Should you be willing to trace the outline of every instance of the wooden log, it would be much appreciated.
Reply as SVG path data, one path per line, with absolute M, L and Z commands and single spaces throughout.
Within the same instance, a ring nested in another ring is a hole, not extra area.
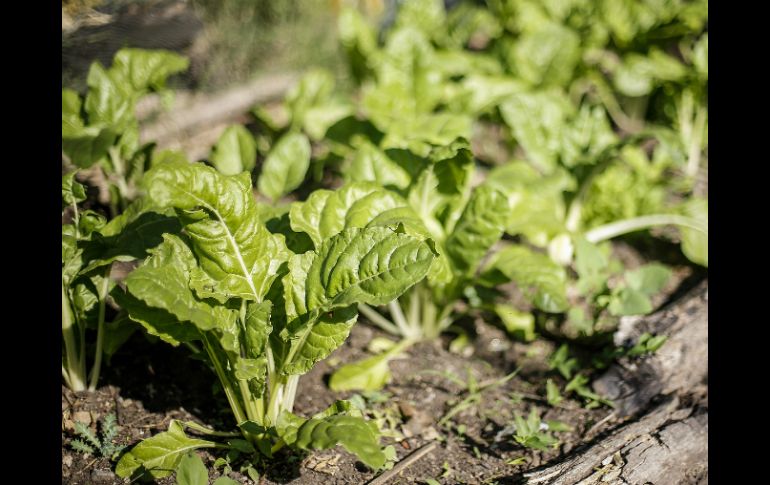
M 594 389 L 613 399 L 617 406 L 615 414 L 622 422 L 585 445 L 579 446 L 569 454 L 523 475 L 527 484 L 570 485 L 614 484 L 708 484 L 708 392 L 707 388 L 708 338 L 708 282 L 704 281 L 685 296 L 667 308 L 648 317 L 626 320 L 617 334 L 618 342 L 634 342 L 645 332 L 668 336 L 668 340 L 655 354 L 641 359 L 624 358 L 609 368 L 594 384 Z
M 259 77 L 244 85 L 238 86 L 217 94 L 195 98 L 183 96 L 187 104 L 162 115 L 155 121 L 144 124 L 140 130 L 140 138 L 143 143 L 154 141 L 161 147 L 181 138 L 193 136 L 198 132 L 217 124 L 235 120 L 257 104 L 280 99 L 299 77 L 295 72 L 271 74 Z M 142 107 L 142 114 L 146 116 L 147 107 Z

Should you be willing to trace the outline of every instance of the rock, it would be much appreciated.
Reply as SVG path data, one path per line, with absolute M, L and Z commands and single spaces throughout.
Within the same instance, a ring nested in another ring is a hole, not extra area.
M 91 425 L 92 420 L 90 412 L 86 411 L 80 411 L 73 413 L 72 417 L 73 421 L 82 423 L 87 426 Z

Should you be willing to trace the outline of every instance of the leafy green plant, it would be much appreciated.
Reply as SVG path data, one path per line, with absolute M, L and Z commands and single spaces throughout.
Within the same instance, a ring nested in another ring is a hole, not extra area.
M 115 414 L 109 413 L 101 422 L 101 438 L 95 433 L 85 424 L 81 422 L 75 422 L 75 432 L 80 438 L 71 440 L 70 445 L 74 450 L 87 455 L 97 455 L 114 460 L 119 453 L 125 448 L 125 445 L 119 445 L 114 442 L 119 430 Z
M 526 420 L 518 413 L 514 413 L 515 433 L 514 438 L 517 443 L 524 447 L 545 451 L 557 447 L 560 441 L 553 436 L 547 431 L 555 427 L 557 431 L 566 429 L 559 423 L 554 422 L 545 423 L 542 422 L 537 408 L 533 407 Z M 556 423 L 556 427 L 551 424 Z
M 569 3 L 558 8 L 532 1 L 490 2 L 486 7 L 465 3 L 447 12 L 439 0 L 417 0 L 401 7 L 391 27 L 379 34 L 356 10 L 343 11 L 339 24 L 340 40 L 349 57 L 351 71 L 360 84 L 359 124 L 338 122 L 327 129 L 328 148 L 342 159 L 340 172 L 347 181 L 373 181 L 406 197 L 436 241 L 443 242 L 441 229 L 453 231 L 451 212 L 433 197 L 414 200 L 416 183 L 426 172 L 424 160 L 439 157 L 460 138 L 473 139 L 483 161 L 506 162 L 487 173 L 485 185 L 506 195 L 510 211 L 502 223 L 507 233 L 524 243 L 504 249 L 483 267 L 482 284 L 494 288 L 507 280 L 515 282 L 538 311 L 563 315 L 574 302 L 567 298 L 574 283 L 565 267 L 575 267 L 575 250 L 582 240 L 595 245 L 623 235 L 662 226 L 677 226 L 683 253 L 693 262 L 707 266 L 707 205 L 694 190 L 694 177 L 707 152 L 707 33 L 703 33 L 707 15 L 706 1 L 651 10 L 648 6 Z M 449 299 L 435 293 L 436 279 L 428 279 L 439 316 L 458 295 L 466 296 L 474 307 L 495 313 L 506 326 L 529 341 L 534 337 L 534 318 L 527 315 L 527 309 L 491 298 L 495 293 L 452 283 Z M 611 315 L 647 313 L 651 308 L 639 292 L 619 284 L 608 297 L 601 292 L 585 296 L 586 316 L 580 320 L 577 310 L 566 316 L 586 333 L 594 334 L 597 313 L 605 310 L 611 298 Z M 437 335 L 437 330 L 425 319 L 413 326 L 408 309 L 393 307 L 390 322 L 362 308 L 370 319 L 392 332 L 418 337 Z M 486 123 L 504 127 L 505 158 L 490 161 L 477 134 Z M 463 194 L 463 170 L 454 165 L 452 182 Z M 678 58 L 663 52 L 661 44 L 680 49 Z M 447 182 L 443 180 L 435 193 L 447 194 Z M 451 241 L 438 252 L 452 256 Z M 549 251 L 547 257 L 532 247 Z
M 71 222 L 62 225 L 62 278 L 61 282 L 62 304 L 62 374 L 65 384 L 74 391 L 95 390 L 99 379 L 103 356 L 110 357 L 137 327 L 120 313 L 110 320 L 109 315 L 108 296 L 115 283 L 110 276 L 112 264 L 116 261 L 130 261 L 146 257 L 146 249 L 160 243 L 162 232 L 178 230 L 179 225 L 176 220 L 159 213 L 140 213 L 144 203 L 139 201 L 120 216 L 108 222 L 105 217 L 91 210 L 81 210 L 78 205 L 86 199 L 86 188 L 75 179 L 77 172 L 71 172 L 62 177 L 62 199 L 63 213 Z M 87 335 L 89 329 L 96 329 L 96 338 L 92 350 Z M 94 357 L 91 369 L 87 374 L 87 358 L 90 354 Z
M 139 128 L 135 113 L 136 103 L 149 92 L 163 90 L 168 77 L 188 68 L 188 60 L 171 52 L 124 48 L 116 53 L 111 67 L 107 70 L 97 62 L 91 65 L 87 80 L 88 90 L 84 97 L 70 89 L 62 89 L 62 151 L 76 168 L 85 168 L 98 165 L 109 183 L 110 201 L 113 216 L 125 210 L 130 202 L 138 196 L 137 185 L 146 169 L 152 164 L 152 144 L 141 145 L 139 138 Z
M 292 414 L 299 378 L 343 343 L 357 317 L 358 303 L 380 305 L 394 299 L 426 276 L 436 255 L 428 240 L 413 236 L 391 220 L 365 227 L 342 227 L 321 237 L 314 249 L 294 254 L 286 245 L 284 234 L 272 234 L 260 218 L 261 213 L 253 197 L 251 179 L 247 172 L 228 177 L 205 165 L 168 162 L 153 168 L 146 177 L 147 198 L 152 207 L 173 209 L 184 231 L 164 234 L 162 243 L 152 250 L 149 258 L 125 279 L 125 290 L 114 290 L 113 296 L 146 331 L 173 345 L 184 343 L 200 346 L 199 356 L 209 362 L 224 390 L 242 438 L 225 443 L 189 438 L 183 430 L 190 424 L 172 423 L 168 431 L 143 441 L 123 456 L 116 471 L 122 478 L 147 472 L 154 477 L 167 476 L 186 452 L 199 447 L 227 448 L 268 457 L 284 446 L 302 450 L 325 449 L 341 444 L 372 468 L 380 468 L 386 460 L 377 443 L 377 432 L 344 400 L 308 419 Z
M 176 469 L 176 479 L 178 485 L 208 485 L 209 481 L 208 472 L 200 457 L 195 453 L 188 453 L 181 458 Z M 226 476 L 220 476 L 212 483 L 215 485 L 237 485 L 238 482 Z

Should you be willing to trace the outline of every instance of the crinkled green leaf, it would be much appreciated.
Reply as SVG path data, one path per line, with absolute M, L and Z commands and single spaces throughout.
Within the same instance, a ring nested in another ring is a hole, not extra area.
M 64 205 L 74 205 L 86 199 L 85 187 L 74 179 L 77 171 L 74 171 L 62 176 L 62 197 Z
M 336 415 L 320 419 L 310 419 L 300 426 L 297 432 L 297 438 L 294 444 L 296 448 L 307 450 L 313 449 L 317 450 L 330 449 L 337 445 L 341 445 L 348 451 L 354 454 L 365 464 L 375 470 L 381 468 L 386 461 L 385 456 L 380 448 L 378 436 L 363 418 L 343 415 Z
M 382 305 L 396 298 L 426 275 L 435 254 L 427 242 L 407 234 L 401 234 L 385 227 L 369 227 L 362 229 L 353 227 L 344 230 L 321 244 L 307 272 L 305 300 L 308 311 L 324 311 L 357 303 L 365 303 L 371 305 Z
M 392 148 L 407 149 L 420 156 L 428 156 L 433 148 L 448 145 L 458 138 L 471 139 L 472 120 L 469 116 L 446 113 L 437 113 L 439 114 L 428 115 L 412 118 L 402 118 L 389 127 L 381 144 L 384 149 Z
M 249 172 L 255 167 L 257 151 L 256 142 L 250 132 L 243 125 L 231 125 L 225 129 L 212 149 L 210 160 L 213 166 L 219 171 L 225 175 L 235 175 L 245 172 Z
M 580 38 L 574 31 L 567 27 L 556 23 L 549 23 L 534 31 L 526 33 L 517 40 L 510 52 L 509 64 L 511 69 L 523 80 L 534 86 L 563 86 L 570 81 L 580 58 Z
M 306 136 L 298 133 L 289 133 L 279 140 L 268 155 L 262 167 L 258 182 L 259 192 L 275 200 L 276 200 L 300 186 L 304 179 L 310 164 L 311 149 L 310 144 Z
M 511 95 L 525 91 L 526 85 L 518 79 L 504 76 L 488 76 L 477 74 L 471 74 L 461 81 L 458 93 L 453 97 L 452 104 L 453 110 L 474 114 L 480 114 L 489 112 Z
M 182 457 L 176 470 L 176 480 L 178 485 L 208 485 L 208 472 L 200 457 L 194 453 L 188 453 Z
M 165 234 L 163 243 L 151 252 L 152 256 L 143 265 L 129 274 L 125 281 L 128 292 L 132 299 L 122 299 L 121 304 L 128 311 L 131 318 L 140 323 L 150 332 L 173 344 L 190 340 L 197 336 L 197 329 L 205 331 L 226 326 L 234 321 L 234 312 L 221 305 L 213 305 L 197 297 L 189 287 L 190 275 L 197 265 L 195 258 L 189 248 L 179 237 Z
M 147 50 L 131 48 L 123 48 L 115 54 L 112 70 L 120 74 L 121 80 L 128 83 L 136 92 L 143 92 L 151 89 L 156 90 L 163 88 L 167 78 L 173 74 L 187 70 L 189 63 L 187 59 L 170 51 L 160 50 Z
M 524 149 L 527 155 L 527 160 L 534 164 L 539 170 L 546 172 L 553 170 L 558 159 L 561 142 L 561 135 L 569 118 L 574 113 L 574 108 L 566 97 L 562 93 L 554 91 L 542 91 L 535 93 L 522 93 L 513 95 L 499 107 L 502 118 L 510 128 L 514 138 Z
M 131 87 L 121 76 L 112 71 L 107 70 L 97 62 L 91 65 L 87 79 L 89 90 L 86 96 L 84 105 L 88 118 L 88 125 L 112 126 L 115 131 L 121 131 L 134 121 L 134 104 L 136 96 Z
M 117 475 L 122 478 L 126 478 L 147 473 L 153 478 L 157 479 L 171 475 L 185 454 L 196 449 L 214 447 L 215 443 L 210 441 L 190 438 L 185 435 L 182 425 L 174 419 L 169 426 L 169 430 L 146 439 L 135 446 L 120 459 L 115 470 Z
M 481 259 L 493 245 L 502 235 L 507 216 L 508 208 L 507 198 L 500 192 L 487 186 L 481 186 L 476 188 L 452 232 L 447 238 L 445 246 L 447 254 L 455 268 L 464 273 L 471 273 L 475 270 Z
M 553 313 L 560 313 L 566 311 L 568 304 L 566 293 L 566 272 L 562 267 L 550 260 L 548 256 L 530 250 L 523 246 L 513 245 L 505 248 L 494 254 L 486 265 L 481 280 L 493 284 L 498 284 L 508 281 L 514 281 L 536 307 L 543 311 Z
M 426 235 L 425 228 L 404 199 L 395 193 L 369 182 L 355 182 L 335 191 L 315 190 L 306 201 L 293 203 L 290 210 L 291 227 L 294 231 L 307 233 L 318 248 L 326 240 L 347 228 L 359 227 L 395 226 L 402 223 L 409 233 Z
M 641 54 L 631 53 L 624 57 L 623 62 L 615 74 L 614 81 L 616 88 L 622 93 L 628 96 L 643 96 L 649 94 L 656 86 L 665 81 L 680 81 L 686 74 L 686 68 L 675 58 L 668 55 L 656 48 L 652 48 L 646 56 Z
M 287 374 L 299 374 L 307 372 L 313 364 L 325 357 L 343 343 L 357 317 L 355 303 L 378 305 L 392 301 L 425 276 L 435 255 L 428 243 L 414 237 L 381 227 L 364 228 L 349 228 L 322 243 L 317 251 L 293 256 L 289 261 L 289 272 L 283 279 L 287 321 L 287 327 L 280 332 L 280 339 L 271 338 L 271 344 L 277 361 L 282 362 L 282 371 Z
M 260 221 L 256 203 L 252 195 L 250 177 L 247 172 L 236 176 L 224 176 L 212 168 L 199 164 L 166 163 L 153 168 L 145 177 L 150 198 L 158 207 L 174 207 L 191 241 L 199 266 L 193 271 L 191 284 L 200 297 L 213 297 L 223 301 L 235 296 L 257 301 L 263 298 L 276 276 L 277 269 L 287 257 L 287 251 L 282 236 L 271 234 Z

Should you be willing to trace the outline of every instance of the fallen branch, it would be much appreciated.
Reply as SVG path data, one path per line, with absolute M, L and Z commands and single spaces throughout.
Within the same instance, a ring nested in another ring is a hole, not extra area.
M 391 469 L 370 481 L 367 485 L 383 485 L 396 476 L 401 473 L 407 468 L 431 452 L 437 446 L 437 442 L 433 441 L 419 448 L 403 459 Z
M 617 406 L 614 414 L 626 420 L 601 438 L 578 448 L 558 461 L 524 474 L 527 484 L 567 485 L 669 483 L 707 483 L 708 435 L 707 365 L 708 359 L 708 285 L 705 281 L 671 306 L 648 317 L 626 320 L 617 334 L 617 343 L 634 342 L 645 332 L 668 336 L 668 340 L 655 354 L 641 359 L 623 358 L 594 382 L 594 389 L 613 400 Z

